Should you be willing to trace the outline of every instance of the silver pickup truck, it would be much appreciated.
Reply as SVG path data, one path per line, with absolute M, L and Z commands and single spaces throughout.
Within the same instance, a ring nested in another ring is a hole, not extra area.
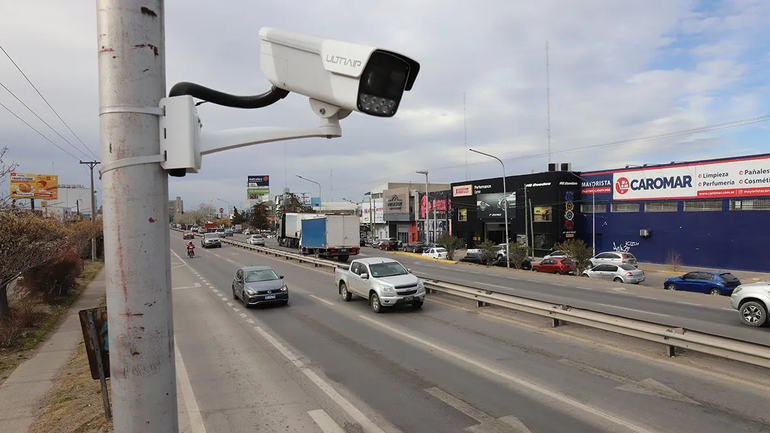
M 334 276 L 336 288 L 344 301 L 351 301 L 353 294 L 368 299 L 370 306 L 375 313 L 380 313 L 387 307 L 404 304 L 410 304 L 415 308 L 422 308 L 426 293 L 423 282 L 415 276 L 398 261 L 388 258 L 363 258 L 351 261 L 349 269 L 339 267 L 335 268 Z

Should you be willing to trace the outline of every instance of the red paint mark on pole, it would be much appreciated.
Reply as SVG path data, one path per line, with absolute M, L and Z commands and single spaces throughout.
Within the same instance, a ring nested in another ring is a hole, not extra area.
M 112 52 L 115 50 L 112 48 L 105 48 L 103 47 L 99 52 L 99 53 Z
M 149 218 L 149 222 L 152 223 L 156 222 L 155 221 L 153 218 Z

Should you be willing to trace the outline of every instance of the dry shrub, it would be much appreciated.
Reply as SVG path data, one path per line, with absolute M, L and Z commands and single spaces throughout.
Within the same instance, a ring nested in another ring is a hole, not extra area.
M 56 259 L 46 264 L 30 269 L 23 274 L 23 285 L 31 293 L 42 297 L 46 302 L 51 303 L 62 297 L 67 296 L 70 289 L 76 284 L 76 279 L 80 274 L 82 270 L 82 260 L 79 254 L 72 250 L 67 250 Z
M 677 252 L 673 250 L 669 250 L 666 256 L 665 264 L 670 266 L 672 271 L 676 271 L 681 267 L 683 263 L 681 255 Z
M 15 301 L 12 307 L 12 318 L 23 328 L 28 328 L 37 326 L 42 321 L 45 316 L 45 314 L 40 305 L 40 297 L 34 295 L 27 290 L 21 290 L 15 297 Z
M 23 337 L 23 328 L 15 319 L 9 319 L 5 320 L 0 320 L 0 348 L 11 348 L 17 346 Z

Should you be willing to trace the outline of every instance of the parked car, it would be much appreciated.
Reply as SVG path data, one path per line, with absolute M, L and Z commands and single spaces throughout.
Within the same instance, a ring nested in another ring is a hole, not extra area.
M 738 310 L 743 324 L 754 327 L 759 327 L 768 324 L 768 312 L 770 312 L 770 282 L 758 282 L 738 286 L 732 291 L 731 298 L 731 303 L 732 307 Z
M 367 299 L 372 310 L 376 313 L 382 313 L 386 307 L 405 304 L 409 304 L 418 309 L 422 307 L 425 299 L 426 293 L 423 282 L 399 262 L 389 258 L 375 257 L 373 258 L 357 259 L 352 261 L 348 270 L 337 266 L 334 270 L 334 284 L 342 298 L 346 302 L 350 301 L 354 295 Z
M 384 240 L 380 241 L 379 248 L 380 250 L 396 251 L 398 250 L 399 242 L 396 238 L 391 238 Z
M 213 247 L 221 248 L 221 241 L 219 235 L 215 233 L 205 233 L 201 240 L 201 244 L 202 248 L 206 248 Z
M 602 264 L 609 264 L 618 265 L 627 264 L 638 268 L 637 258 L 633 254 L 626 252 L 603 252 L 590 259 L 592 266 L 596 266 Z
M 251 235 L 247 238 L 246 243 L 250 245 L 265 246 L 265 238 L 260 235 L 256 234 L 252 234 L 254 235 Z
M 190 239 L 194 239 L 195 237 L 194 233 L 190 231 L 187 231 L 183 233 L 183 239 L 185 240 Z
M 422 256 L 430 257 L 435 259 L 444 260 L 448 260 L 448 253 L 446 249 L 438 247 L 436 248 L 430 248 L 423 252 Z
M 459 261 L 466 262 L 480 264 L 486 264 L 482 258 L 481 254 L 477 252 L 469 252 Z
M 232 237 L 234 235 L 234 231 L 231 229 L 226 229 L 224 232 L 225 237 Z
M 421 254 L 423 253 L 425 248 L 425 244 L 422 242 L 409 242 L 411 243 L 404 244 L 402 248 L 403 252 L 408 252 Z
M 224 229 L 216 229 L 215 232 L 215 234 L 221 238 L 223 238 L 225 237 L 225 233 Z
M 566 256 L 566 252 L 556 250 L 544 256 L 544 260 L 555 258 L 565 258 Z
M 628 283 L 639 284 L 645 280 L 645 272 L 629 264 L 622 264 L 618 265 L 614 264 L 600 264 L 583 272 L 580 276 L 609 280 L 620 283 Z
M 250 229 L 246 228 L 247 229 L 244 229 L 242 233 L 243 235 L 247 235 L 247 236 L 251 234 L 251 233 Z
M 664 283 L 664 289 L 669 290 L 676 290 L 701 293 L 705 293 L 713 295 L 724 295 L 729 296 L 735 288 L 741 285 L 741 281 L 729 272 L 701 271 L 693 271 L 683 275 L 667 279 Z
M 533 265 L 530 258 L 524 258 L 521 263 L 517 263 L 511 259 L 510 266 L 512 268 L 516 268 L 526 270 L 531 270 Z M 502 267 L 506 267 L 506 259 L 505 255 L 499 255 L 493 263 L 494 266 Z
M 532 265 L 532 270 L 536 272 L 544 272 L 558 274 L 563 274 L 574 275 L 577 271 L 575 264 L 570 260 L 565 257 L 557 257 L 553 258 L 545 259 L 539 263 Z
M 232 295 L 234 300 L 241 300 L 245 308 L 249 308 L 255 305 L 277 303 L 288 304 L 289 300 L 289 292 L 283 276 L 279 276 L 274 270 L 266 266 L 254 266 L 250 267 L 244 267 L 237 270 L 232 285 Z

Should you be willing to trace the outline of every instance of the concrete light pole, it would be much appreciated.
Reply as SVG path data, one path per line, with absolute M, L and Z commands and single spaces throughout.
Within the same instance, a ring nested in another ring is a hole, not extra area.
M 505 165 L 501 159 L 493 155 L 478 151 L 473 149 L 468 149 L 472 152 L 476 153 L 495 159 L 501 163 L 503 171 L 502 183 L 503 185 L 504 210 L 505 228 L 505 234 L 506 256 L 506 267 L 510 268 L 509 239 L 509 228 L 508 211 L 507 213 L 508 205 L 508 198 L 506 188 L 506 182 Z
M 113 424 L 116 433 L 151 432 L 178 432 L 176 381 L 170 261 L 170 232 L 168 228 L 168 176 L 157 161 L 160 150 L 159 125 L 160 101 L 166 94 L 165 73 L 164 1 L 160 0 L 97 0 L 97 32 L 100 139 L 107 305 L 109 329 L 110 371 L 114 413 Z
M 319 210 L 321 207 L 321 185 L 320 183 L 309 179 L 299 175 L 295 175 L 299 178 L 315 184 L 318 185 L 319 191 Z
M 416 171 L 417 174 L 424 174 L 426 179 L 425 184 L 426 195 L 425 200 L 425 215 L 424 224 L 425 242 L 426 246 L 429 242 L 428 227 L 429 216 L 428 215 L 428 199 L 429 183 L 428 176 L 429 172 L 426 170 L 422 170 L 420 171 Z

